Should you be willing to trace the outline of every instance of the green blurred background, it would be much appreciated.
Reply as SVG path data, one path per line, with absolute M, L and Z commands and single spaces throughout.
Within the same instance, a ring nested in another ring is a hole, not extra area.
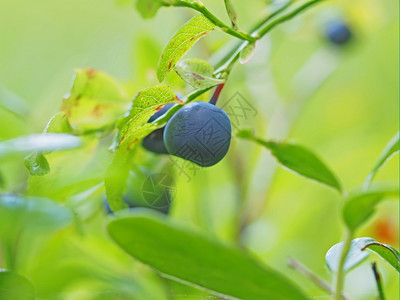
M 279 27 L 258 44 L 252 62 L 235 67 L 221 96 L 221 105 L 238 92 L 256 108 L 258 114 L 239 126 L 252 127 L 257 135 L 266 138 L 291 139 L 311 148 L 321 156 L 340 177 L 346 189 L 351 189 L 361 184 L 382 149 L 398 129 L 399 115 L 399 3 L 395 0 L 332 0 Z M 7 139 L 30 133 L 40 133 L 49 119 L 60 107 L 62 97 L 68 93 L 75 69 L 88 67 L 105 71 L 125 83 L 132 96 L 145 87 L 157 84 L 155 68 L 164 45 L 176 30 L 194 14 L 187 9 L 161 9 L 153 20 L 142 20 L 130 0 L 36 1 L 3 1 L 0 13 L 0 101 L 17 106 L 24 116 L 20 118 L 0 107 L 0 139 Z M 216 166 L 199 171 L 188 179 L 176 170 L 177 193 L 172 205 L 171 216 L 190 227 L 207 232 L 229 242 L 237 242 L 237 220 L 245 212 L 255 218 L 241 234 L 240 240 L 254 255 L 291 278 L 317 299 L 330 299 L 287 266 L 287 257 L 294 256 L 330 282 L 332 276 L 325 266 L 324 257 L 327 250 L 342 239 L 343 225 L 340 219 L 340 197 L 335 191 L 299 177 L 279 167 L 267 151 L 251 143 L 235 138 L 227 157 Z M 27 238 L 20 254 L 19 270 L 34 282 L 39 299 L 198 299 L 211 296 L 205 293 L 162 278 L 146 267 L 128 257 L 109 240 L 104 230 L 105 220 L 101 194 L 95 194 L 78 210 L 75 224 L 52 234 Z M 359 234 L 399 247 L 399 204 L 393 201 L 381 205 L 378 212 Z M 349 273 L 345 291 L 355 299 L 375 299 L 375 285 L 369 263 Z M 216 60 L 233 38 L 216 31 L 200 41 L 187 56 Z M 342 18 L 349 23 L 355 36 L 351 44 L 343 48 L 331 45 L 323 35 L 324 24 L 334 18 Z M 28 172 L 24 168 L 22 160 L 2 162 L 0 170 L 5 177 L 6 190 L 19 192 L 27 189 Z M 238 23 L 241 28 L 248 29 L 260 16 L 268 1 L 233 1 L 239 14 Z M 381 262 L 380 266 L 388 299 L 399 299 L 399 275 Z M 376 181 L 398 181 L 398 155 L 379 172 Z M 73 206 L 73 200 L 55 196 L 49 184 L 36 191 L 31 179 L 29 194 L 48 196 Z M 203 1 L 209 8 L 228 23 L 222 1 Z M 167 80 L 177 92 L 184 94 L 191 90 L 172 73 Z M 139 162 L 169 161 L 143 151 Z M 78 154 L 72 150 L 68 158 L 74 162 Z M 90 160 L 92 152 L 82 154 L 82 160 Z M 68 176 L 74 176 L 73 162 Z M 107 161 L 107 152 L 98 158 Z

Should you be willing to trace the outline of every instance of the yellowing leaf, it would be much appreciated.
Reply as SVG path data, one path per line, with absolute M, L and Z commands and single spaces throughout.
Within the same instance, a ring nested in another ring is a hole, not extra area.
M 65 113 L 71 126 L 77 133 L 81 133 L 89 131 L 98 130 L 113 124 L 124 114 L 129 107 L 129 97 L 126 91 L 117 81 L 107 74 L 103 72 L 91 69 L 80 69 L 76 73 L 71 91 L 68 97 L 64 99 L 60 111 Z
M 214 24 L 207 18 L 203 15 L 198 15 L 190 20 L 182 27 L 176 32 L 165 47 L 159 63 L 157 72 L 157 76 L 160 82 L 162 82 L 167 74 L 190 48 L 203 36 L 207 34 L 215 28 L 215 24 Z

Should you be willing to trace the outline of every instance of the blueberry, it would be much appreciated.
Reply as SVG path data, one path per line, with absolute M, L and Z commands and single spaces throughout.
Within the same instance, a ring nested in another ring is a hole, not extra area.
M 351 40 L 352 36 L 352 33 L 349 28 L 346 24 L 340 21 L 333 21 L 329 23 L 328 23 L 325 29 L 325 33 L 329 40 L 334 44 L 339 45 L 343 45 L 347 43 Z
M 164 145 L 163 136 L 165 127 L 160 128 L 155 130 L 144 138 L 142 142 L 142 146 L 146 149 L 152 152 L 159 154 L 168 154 L 168 153 Z M 148 122 L 151 122 L 155 120 L 160 117 L 168 111 L 174 104 L 167 104 L 149 118 Z
M 203 167 L 211 166 L 219 162 L 226 154 L 230 146 L 231 132 L 231 123 L 229 117 L 221 108 L 206 102 L 197 101 L 189 103 L 182 108 L 170 119 L 165 127 L 164 136 L 164 144 L 169 153 L 193 162 Z
M 149 169 L 141 169 L 131 173 L 127 182 L 127 190 L 123 198 L 123 200 L 127 205 L 129 209 L 143 208 L 147 208 L 155 210 L 165 214 L 169 214 L 170 205 L 174 196 L 174 189 L 172 188 L 175 185 L 171 176 L 167 176 L 164 174 L 153 174 Z M 108 203 L 106 197 L 103 204 L 106 213 L 113 214 Z M 165 177 L 168 177 L 162 181 L 163 184 L 156 184 Z M 155 182 L 155 186 L 149 186 L 149 182 Z

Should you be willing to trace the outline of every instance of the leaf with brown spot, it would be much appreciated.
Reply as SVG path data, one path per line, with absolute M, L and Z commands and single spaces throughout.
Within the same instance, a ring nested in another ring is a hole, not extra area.
M 104 72 L 92 69 L 79 69 L 76 73 L 70 94 L 63 101 L 60 111 L 64 113 L 68 117 L 68 121 L 74 132 L 79 133 L 96 130 L 100 130 L 116 122 L 129 108 L 129 96 L 124 87 L 116 80 Z
M 215 28 L 215 24 L 203 15 L 198 15 L 193 18 L 187 22 L 184 26 L 179 29 L 170 40 L 164 49 L 158 67 L 157 72 L 157 76 L 160 82 L 162 82 L 167 74 L 190 48 L 203 36 L 207 34 Z

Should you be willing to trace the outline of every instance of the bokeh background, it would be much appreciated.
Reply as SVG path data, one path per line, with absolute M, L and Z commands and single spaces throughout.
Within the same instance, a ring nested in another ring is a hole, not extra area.
M 240 127 L 251 127 L 259 137 L 294 140 L 314 150 L 337 173 L 347 190 L 361 185 L 383 147 L 398 130 L 399 114 L 399 3 L 395 0 L 332 0 L 279 27 L 257 44 L 254 57 L 248 64 L 235 67 L 221 95 L 221 106 L 238 93 L 257 110 Z M 140 17 L 131 1 L 94 0 L 42 1 L 4 0 L 0 12 L 0 140 L 42 131 L 50 117 L 59 109 L 62 98 L 69 90 L 75 69 L 88 67 L 105 71 L 124 83 L 133 97 L 140 89 L 157 84 L 155 69 L 164 45 L 176 30 L 193 15 L 192 11 L 182 8 L 161 8 L 154 19 L 145 20 Z M 297 176 L 280 167 L 265 149 L 234 137 L 228 156 L 217 166 L 198 171 L 189 178 L 172 168 L 177 188 L 170 215 L 178 221 L 231 243 L 239 242 L 266 264 L 285 274 L 318 300 L 330 298 L 287 266 L 287 257 L 295 257 L 328 281 L 334 280 L 326 267 L 324 257 L 327 250 L 342 239 L 343 227 L 340 217 L 341 199 L 335 191 Z M 204 292 L 164 279 L 145 266 L 133 260 L 109 240 L 105 231 L 106 215 L 102 190 L 83 198 L 61 195 L 56 188 L 65 185 L 65 177 L 78 177 L 84 171 L 76 169 L 77 161 L 101 160 L 99 169 L 109 161 L 107 150 L 94 156 L 92 148 L 83 150 L 71 150 L 63 165 L 57 155 L 49 158 L 59 172 L 38 183 L 30 179 L 21 159 L 16 158 L 2 163 L 0 169 L 5 181 L 3 191 L 21 192 L 53 198 L 72 207 L 76 213 L 76 222 L 62 230 L 25 238 L 20 253 L 19 271 L 33 281 L 39 299 L 200 299 L 211 296 Z M 399 248 L 399 202 L 390 201 L 381 205 L 378 211 L 358 235 L 371 237 Z M 354 299 L 375 299 L 375 285 L 369 262 L 348 273 L 345 290 Z M 220 32 L 213 32 L 197 44 L 188 55 L 215 62 L 232 44 L 233 38 Z M 333 46 L 324 35 L 324 26 L 332 19 L 341 19 L 348 23 L 354 34 L 353 41 L 344 47 Z M 268 0 L 233 1 L 237 9 L 239 26 L 247 30 L 261 16 Z M 379 262 L 388 299 L 399 299 L 399 275 L 384 263 Z M 161 157 L 140 150 L 137 162 L 157 171 L 171 161 L 168 157 Z M 398 181 L 399 164 L 397 155 L 378 174 L 376 181 Z M 191 91 L 176 75 L 170 74 L 166 80 L 180 95 Z M 207 7 L 228 23 L 222 1 L 204 0 Z M 244 215 L 252 217 L 249 226 L 239 232 L 237 223 Z M 18 117 L 3 106 L 19 111 L 23 117 Z M 132 186 L 139 194 L 142 186 Z M 92 163 L 81 167 L 92 168 Z

